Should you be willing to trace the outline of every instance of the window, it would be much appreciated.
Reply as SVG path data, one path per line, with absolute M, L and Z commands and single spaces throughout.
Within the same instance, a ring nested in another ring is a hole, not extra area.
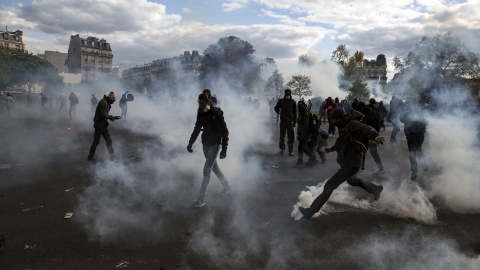
M 85 61 L 88 61 L 88 55 L 85 55 L 84 57 Z
M 93 54 L 92 58 L 92 62 L 95 62 L 95 56 Z
M 87 41 L 85 39 L 83 42 L 83 46 L 87 46 Z
M 18 45 L 16 45 L 16 51 L 20 51 L 20 46 Z
M 101 63 L 103 63 L 103 58 L 101 56 L 99 59 L 100 64 Z
M 6 50 L 10 49 L 9 48 L 9 44 L 7 43 L 4 44 Z
M 109 64 L 109 58 L 107 58 L 107 64 Z
M 91 41 L 91 47 L 94 47 L 94 43 L 95 42 Z

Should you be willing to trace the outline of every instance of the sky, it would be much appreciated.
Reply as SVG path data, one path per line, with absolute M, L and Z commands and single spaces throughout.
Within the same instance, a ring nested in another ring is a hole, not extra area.
M 148 63 L 154 60 L 181 55 L 185 51 L 197 50 L 201 53 L 211 44 L 215 44 L 220 38 L 233 35 L 251 43 L 256 50 L 256 57 L 274 57 L 280 72 L 287 76 L 294 72 L 299 55 L 306 54 L 320 60 L 330 59 L 331 53 L 341 44 L 345 44 L 352 55 L 356 50 L 363 51 L 367 59 L 372 60 L 379 54 L 384 54 L 390 60 L 395 56 L 405 56 L 423 36 L 429 36 L 450 31 L 472 51 L 480 55 L 480 0 L 399 0 L 395 1 L 385 0 L 368 1 L 342 0 L 321 1 L 305 0 L 234 0 L 228 1 L 206 0 L 202 1 L 176 0 L 151 1 L 143 0 L 32 0 L 28 1 L 0 0 L 0 27 L 8 26 L 8 31 L 23 30 L 27 51 L 36 54 L 48 50 L 67 52 L 71 35 L 78 34 L 82 37 L 93 36 L 106 39 L 110 43 L 114 56 L 114 66 L 123 65 L 127 67 Z M 393 77 L 393 68 L 389 60 L 389 77 Z

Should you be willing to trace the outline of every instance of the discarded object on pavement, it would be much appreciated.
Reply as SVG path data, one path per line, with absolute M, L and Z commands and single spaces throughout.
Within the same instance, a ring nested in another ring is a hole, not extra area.
M 73 213 L 67 213 L 64 217 L 64 219 L 70 219 L 72 217 Z
M 76 128 L 73 127 L 66 127 L 62 128 L 58 128 L 55 130 L 72 130 Z

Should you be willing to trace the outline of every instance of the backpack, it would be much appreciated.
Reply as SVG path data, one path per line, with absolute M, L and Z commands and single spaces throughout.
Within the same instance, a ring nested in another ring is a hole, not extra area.
M 325 130 L 320 128 L 318 131 L 320 136 L 324 139 L 328 139 L 329 137 L 329 133 Z
M 365 118 L 365 123 L 370 126 L 373 127 L 377 132 L 381 127 L 381 119 L 377 109 L 374 107 L 367 107 L 369 108 L 369 112 L 368 113 L 367 118 Z

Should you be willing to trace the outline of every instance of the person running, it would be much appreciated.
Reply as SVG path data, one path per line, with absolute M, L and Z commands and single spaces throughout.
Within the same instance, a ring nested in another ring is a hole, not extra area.
M 331 115 L 332 122 L 339 128 L 339 136 L 332 147 L 326 147 L 325 150 L 327 153 L 337 151 L 337 162 L 341 168 L 328 180 L 324 186 L 323 192 L 313 201 L 309 208 L 300 207 L 299 210 L 306 219 L 310 219 L 314 214 L 318 212 L 327 201 L 335 189 L 346 180 L 350 186 L 357 186 L 362 188 L 373 195 L 375 200 L 380 199 L 380 194 L 383 189 L 383 185 L 377 185 L 363 180 L 355 176 L 363 165 L 366 152 L 369 144 L 369 140 L 375 141 L 375 143 L 382 144 L 385 142 L 385 138 L 381 136 L 371 127 L 360 122 L 363 116 L 360 112 L 353 110 L 351 114 L 347 115 L 345 111 L 341 108 L 336 108 Z
M 116 94 L 112 90 L 108 96 L 104 96 L 99 102 L 96 108 L 94 119 L 93 118 L 95 131 L 94 134 L 94 139 L 91 145 L 88 157 L 86 162 L 92 163 L 96 163 L 94 156 L 101 137 L 103 136 L 106 142 L 109 155 L 111 160 L 115 160 L 114 150 L 112 144 L 112 140 L 109 133 L 108 128 L 109 124 L 107 120 L 114 121 L 122 118 L 119 116 L 113 116 L 108 114 L 111 108 L 111 105 L 115 102 L 116 98 Z
M 381 127 L 383 127 L 384 132 L 385 130 L 385 126 L 384 122 L 385 118 L 387 115 L 387 110 L 383 103 L 383 101 L 380 101 L 378 106 L 377 108 L 379 115 L 381 119 Z
M 279 100 L 274 108 L 276 113 L 280 115 L 280 132 L 279 145 L 280 151 L 275 155 L 279 156 L 283 156 L 285 149 L 285 134 L 288 138 L 288 155 L 292 157 L 296 157 L 293 153 L 294 133 L 294 128 L 296 124 L 297 118 L 297 114 L 296 101 L 292 99 L 291 92 L 290 88 L 284 91 L 284 98 L 280 99 Z
M 426 131 L 427 122 L 424 116 L 422 104 L 420 103 L 418 104 L 409 104 L 408 106 L 409 108 L 403 111 L 399 119 L 404 125 L 404 131 L 406 136 L 409 153 L 409 157 L 411 166 L 411 180 L 416 180 L 418 171 L 417 157 L 422 167 L 424 172 L 428 172 L 428 166 L 422 148 Z
M 199 106 L 197 114 L 197 118 L 194 129 L 191 135 L 187 149 L 190 153 L 193 152 L 193 145 L 201 131 L 203 130 L 201 138 L 202 138 L 203 151 L 206 159 L 203 170 L 203 179 L 197 200 L 193 203 L 193 207 L 199 208 L 204 206 L 206 203 L 206 196 L 212 170 L 213 171 L 223 186 L 223 189 L 219 195 L 226 195 L 231 188 L 231 186 L 219 167 L 216 160 L 219 152 L 220 152 L 220 159 L 226 158 L 227 149 L 229 137 L 228 138 L 229 132 L 222 113 L 219 109 L 213 107 L 212 103 L 211 96 L 204 92 L 198 96 L 198 102 Z
M 60 98 L 59 99 L 60 103 L 60 107 L 58 111 L 59 114 L 61 112 L 64 107 L 65 111 L 66 112 L 67 112 L 66 103 L 67 103 L 67 99 L 64 94 L 61 94 Z

